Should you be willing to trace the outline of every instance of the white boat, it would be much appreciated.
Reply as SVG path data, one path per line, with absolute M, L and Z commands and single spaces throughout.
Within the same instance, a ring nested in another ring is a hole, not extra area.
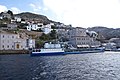
M 59 43 L 55 44 L 47 43 L 45 43 L 44 48 L 38 49 L 33 49 L 31 53 L 31 56 L 40 56 L 53 55 L 57 55 L 70 54 L 78 54 L 89 53 L 93 53 L 104 52 L 104 48 L 97 48 L 93 49 L 95 48 L 91 49 L 80 50 L 76 48 L 72 49 L 67 49 L 69 50 L 62 48 L 62 47 Z
M 59 55 L 63 54 L 61 55 L 65 54 L 65 52 L 63 48 L 61 48 L 61 45 L 57 43 L 58 44 L 45 43 L 44 48 L 38 49 L 33 49 L 31 55 L 32 56 L 37 56 L 42 55 L 40 56 L 44 55 L 42 56 L 47 55 Z

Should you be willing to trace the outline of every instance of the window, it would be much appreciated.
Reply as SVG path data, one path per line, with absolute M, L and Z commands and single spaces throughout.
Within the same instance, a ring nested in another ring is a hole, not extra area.
M 6 47 L 9 48 L 9 45 Z
M 11 37 L 14 38 L 14 36 Z
M 4 34 L 3 37 L 4 39 Z
M 4 45 L 2 45 L 2 48 L 4 48 Z

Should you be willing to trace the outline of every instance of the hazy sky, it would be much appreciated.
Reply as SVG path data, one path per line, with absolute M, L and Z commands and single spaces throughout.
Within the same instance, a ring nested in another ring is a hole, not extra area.
M 3 11 L 10 9 L 11 10 L 16 14 L 16 13 L 25 12 L 31 12 L 44 15 L 48 17 L 50 19 L 55 21 L 59 21 L 64 23 L 67 24 L 71 24 L 75 27 L 85 27 L 83 28 L 98 26 L 103 26 L 111 28 L 120 28 L 120 0 L 0 0 L 0 12 Z

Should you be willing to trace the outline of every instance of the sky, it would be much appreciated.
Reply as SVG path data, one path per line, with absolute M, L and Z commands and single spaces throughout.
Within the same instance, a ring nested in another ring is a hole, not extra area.
M 13 11 L 14 15 L 15 14 L 23 12 L 30 12 L 38 14 L 41 14 L 46 16 L 51 20 L 61 22 L 67 25 L 70 24 L 74 27 L 82 27 L 84 28 L 98 26 L 102 26 L 110 28 L 120 28 L 120 0 L 0 0 L 0 12 L 6 11 L 9 10 Z

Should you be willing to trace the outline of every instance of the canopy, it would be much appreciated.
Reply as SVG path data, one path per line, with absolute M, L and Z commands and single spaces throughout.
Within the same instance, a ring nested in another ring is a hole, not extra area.
M 77 47 L 91 47 L 88 45 L 77 45 Z

